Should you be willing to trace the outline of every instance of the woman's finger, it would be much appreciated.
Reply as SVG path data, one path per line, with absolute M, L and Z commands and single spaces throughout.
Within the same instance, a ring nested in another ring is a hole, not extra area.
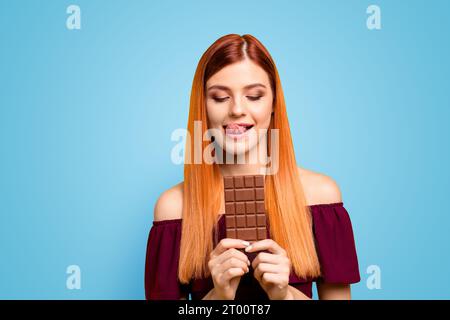
M 214 259 L 215 263 L 216 264 L 220 264 L 227 260 L 228 259 L 233 258 L 231 257 L 238 259 L 242 261 L 246 264 L 248 265 L 249 260 L 247 256 L 242 252 L 234 248 L 230 248 L 232 249 L 229 249 Z
M 284 270 L 283 266 L 277 265 L 275 264 L 261 263 L 255 268 L 254 273 L 254 277 L 258 280 L 260 280 L 262 275 L 267 272 L 269 273 L 273 273 L 277 274 L 278 273 L 282 273 L 286 271 L 287 270 Z
M 219 276 L 219 280 L 221 284 L 224 284 L 231 280 L 233 278 L 238 277 L 236 276 L 241 276 L 245 274 L 244 270 L 241 268 L 230 268 L 225 271 L 220 275 Z
M 217 257 L 218 256 L 227 250 L 231 248 L 244 248 L 248 246 L 249 242 L 238 239 L 226 238 L 225 238 L 221 240 L 210 254 L 211 258 Z
M 240 268 L 244 270 L 246 273 L 249 269 L 249 267 L 246 262 L 245 262 L 234 257 L 231 257 L 223 262 L 220 266 L 219 268 L 220 272 L 224 272 L 229 269 L 236 268 Z
M 255 271 L 258 270 L 263 273 L 265 272 L 274 273 L 285 273 L 288 271 L 286 267 L 286 266 L 281 265 L 264 263 L 260 263 L 255 270 Z
M 263 240 L 257 241 L 246 247 L 245 251 L 248 252 L 252 252 L 266 250 L 270 251 L 272 253 L 282 255 L 286 255 L 286 251 L 275 242 L 274 240 L 270 239 L 265 239 Z
M 261 278 L 261 282 L 264 284 L 272 284 L 277 285 L 280 289 L 288 285 L 289 283 L 287 279 L 280 274 L 268 273 L 267 272 L 263 274 Z
M 261 252 L 257 254 L 257 256 L 253 259 L 252 264 L 253 268 L 256 268 L 260 263 L 264 263 L 279 264 L 283 263 L 286 258 L 286 263 L 288 263 L 287 261 L 287 257 L 285 257 L 269 253 L 263 252 Z

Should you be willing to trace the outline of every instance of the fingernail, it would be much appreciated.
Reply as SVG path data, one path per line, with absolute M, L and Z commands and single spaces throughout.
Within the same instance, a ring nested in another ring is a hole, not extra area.
M 245 250 L 247 252 L 251 250 L 252 249 L 252 245 L 250 245 L 246 247 Z
M 242 244 L 246 246 L 249 246 L 251 244 L 247 241 L 242 241 Z
M 248 267 L 249 265 L 250 267 L 250 263 L 251 264 L 249 260 L 247 260 Z

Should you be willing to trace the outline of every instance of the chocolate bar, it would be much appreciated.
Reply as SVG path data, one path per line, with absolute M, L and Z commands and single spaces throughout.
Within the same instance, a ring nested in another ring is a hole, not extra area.
M 227 176 L 223 178 L 225 197 L 225 215 L 226 237 L 231 238 L 245 240 L 251 243 L 255 241 L 263 240 L 267 238 L 267 220 L 265 207 L 264 184 L 264 175 L 247 175 L 245 176 Z

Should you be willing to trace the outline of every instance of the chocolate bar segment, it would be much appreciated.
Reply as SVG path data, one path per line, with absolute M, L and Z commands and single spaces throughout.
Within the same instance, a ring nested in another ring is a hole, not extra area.
M 225 214 L 226 238 L 234 238 L 244 240 L 251 242 L 262 240 L 267 238 L 267 222 L 265 206 L 264 187 L 264 175 L 247 175 L 245 176 L 228 176 L 224 177 L 225 206 Z

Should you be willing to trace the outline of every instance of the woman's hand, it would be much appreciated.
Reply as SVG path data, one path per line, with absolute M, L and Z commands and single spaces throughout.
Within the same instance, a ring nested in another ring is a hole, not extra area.
M 272 253 L 260 252 L 252 262 L 252 266 L 254 269 L 254 276 L 258 281 L 271 300 L 278 300 L 291 299 L 293 298 L 292 294 L 289 290 L 289 277 L 291 269 L 291 262 L 287 255 L 286 251 L 271 239 L 266 239 L 255 242 L 244 250 L 247 252 L 252 252 L 264 250 L 270 251 Z
M 244 248 L 248 246 L 248 242 L 237 239 L 224 238 L 220 241 L 214 250 L 210 253 L 210 259 L 208 262 L 208 267 L 210 271 L 214 285 L 214 298 L 222 300 L 234 300 L 237 288 L 239 284 L 241 276 L 249 271 L 250 261 L 244 253 L 237 250 L 236 248 Z

